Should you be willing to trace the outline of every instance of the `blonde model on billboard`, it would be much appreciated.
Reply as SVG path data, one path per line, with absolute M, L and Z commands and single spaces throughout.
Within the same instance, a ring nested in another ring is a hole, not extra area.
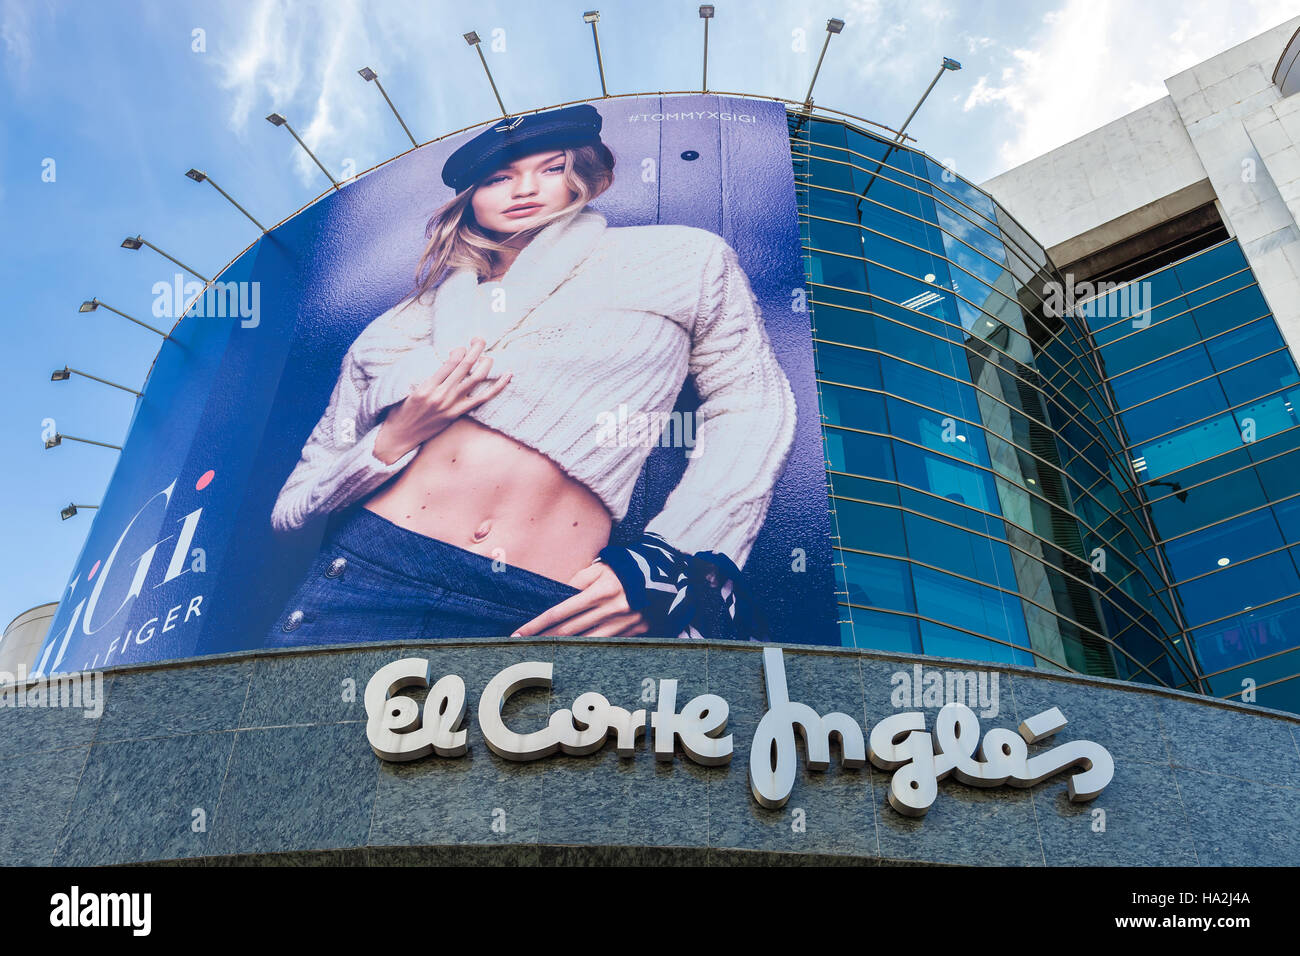
M 357 504 L 327 535 L 316 563 L 272 629 L 273 642 L 292 644 L 403 638 L 556 634 L 673 636 L 692 633 L 689 584 L 705 566 L 735 619 L 743 565 L 765 518 L 772 491 L 789 453 L 795 429 L 795 400 L 770 345 L 746 276 L 727 242 L 709 231 L 669 224 L 612 228 L 586 205 L 612 185 L 614 158 L 599 138 L 601 119 L 594 107 L 578 106 L 505 122 L 459 148 L 444 165 L 443 178 L 458 194 L 432 217 L 414 295 L 374 320 L 348 350 L 333 396 L 275 503 L 271 522 L 282 531 Z M 653 416 L 670 412 L 688 374 L 702 399 L 685 474 L 637 541 L 626 547 L 609 547 L 612 526 L 626 515 L 635 483 L 658 435 L 629 440 L 603 425 L 622 410 Z

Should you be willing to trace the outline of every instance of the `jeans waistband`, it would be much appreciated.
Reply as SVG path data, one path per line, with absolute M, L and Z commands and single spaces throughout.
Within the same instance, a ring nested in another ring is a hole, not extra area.
M 403 528 L 368 510 L 358 507 L 329 532 L 322 550 L 333 546 L 344 549 L 383 569 L 426 584 L 489 601 L 500 601 L 518 591 L 548 597 L 566 597 L 578 592 L 567 584 L 521 568 L 500 564 L 496 570 L 491 558 Z

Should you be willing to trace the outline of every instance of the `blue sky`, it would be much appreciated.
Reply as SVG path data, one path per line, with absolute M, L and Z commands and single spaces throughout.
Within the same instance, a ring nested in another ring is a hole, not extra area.
M 77 314 L 78 303 L 92 296 L 152 323 L 153 285 L 178 271 L 151 251 L 123 251 L 120 240 L 138 233 L 210 277 L 257 237 L 256 229 L 209 188 L 182 175 L 191 165 L 205 170 L 267 226 L 278 222 L 315 197 L 328 183 L 287 135 L 262 119 L 273 110 L 284 113 L 337 177 L 363 170 L 410 146 L 376 89 L 356 76 L 361 66 L 373 66 L 419 141 L 483 121 L 499 113 L 477 59 L 460 34 L 478 30 L 507 109 L 527 109 L 600 94 L 586 9 L 599 6 L 602 50 L 610 93 L 695 89 L 700 81 L 702 33 L 696 2 L 625 0 L 459 3 L 442 0 L 156 0 L 0 0 L 0 287 L 4 288 L 0 495 L 0 626 L 28 607 L 58 598 L 96 512 L 61 521 L 57 512 L 69 502 L 97 504 L 110 480 L 117 453 L 73 442 L 44 451 L 41 423 L 52 418 L 61 432 L 121 444 L 131 418 L 134 396 L 79 378 L 51 384 L 49 371 L 68 365 L 138 389 L 162 340 L 110 313 Z M 1240 2 L 1076 0 L 1054 3 L 854 0 L 743 2 L 719 0 L 710 33 L 710 89 L 803 98 L 829 16 L 848 23 L 833 41 L 815 91 L 817 103 L 898 125 L 946 55 L 962 61 L 963 71 L 946 76 L 910 129 L 922 148 L 977 183 L 1164 95 L 1163 79 L 1289 18 L 1295 7 L 1275 0 Z

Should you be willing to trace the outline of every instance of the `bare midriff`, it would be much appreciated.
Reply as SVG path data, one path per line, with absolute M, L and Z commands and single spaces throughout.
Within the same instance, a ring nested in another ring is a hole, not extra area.
M 365 508 L 410 531 L 567 583 L 579 571 L 589 565 L 609 540 L 611 517 L 594 492 L 562 471 L 552 460 L 526 445 L 464 416 L 424 443 L 409 465 L 366 503 Z

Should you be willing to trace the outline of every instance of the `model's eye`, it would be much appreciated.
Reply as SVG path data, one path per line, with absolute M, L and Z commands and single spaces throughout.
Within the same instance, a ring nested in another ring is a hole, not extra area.
M 505 181 L 508 177 L 502 174 L 498 174 L 490 177 L 484 182 L 484 186 L 493 185 Z
M 563 163 L 559 163 L 561 164 L 554 165 L 544 170 L 549 173 L 552 172 L 558 172 L 562 173 L 565 167 Z

